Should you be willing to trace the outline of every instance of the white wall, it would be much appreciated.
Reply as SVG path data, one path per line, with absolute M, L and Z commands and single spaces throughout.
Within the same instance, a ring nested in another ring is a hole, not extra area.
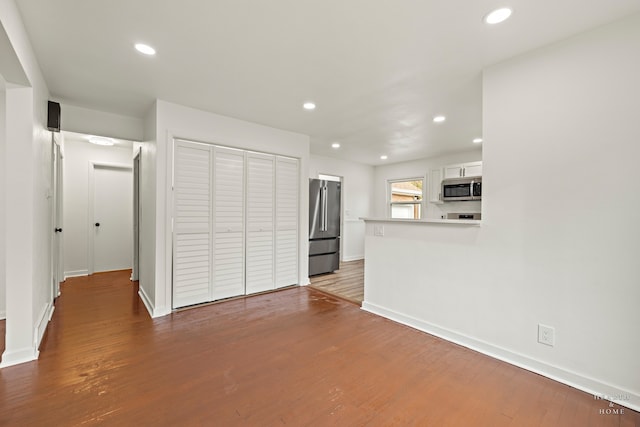
M 5 242 L 5 226 L 6 222 L 5 215 L 5 194 L 6 190 L 5 185 L 5 156 L 6 130 L 5 126 L 6 110 L 5 106 L 6 100 L 5 85 L 4 80 L 0 74 L 0 170 L 3 170 L 0 173 L 0 242 Z M 5 245 L 0 243 L 0 320 L 6 318 L 6 281 L 5 258 Z
M 640 265 L 637 258 L 640 253 L 640 193 L 634 189 L 640 156 L 640 54 L 640 14 L 494 66 L 484 72 L 483 149 L 483 218 L 481 227 L 433 225 L 424 226 L 408 233 L 398 225 L 385 226 L 385 237 L 374 237 L 367 228 L 365 307 L 549 376 L 592 393 L 621 397 L 616 402 L 640 410 L 640 309 Z M 541 323 L 556 328 L 556 344 L 552 347 L 537 343 L 537 325 Z M 375 268 L 377 262 L 395 263 L 395 269 Z
M 380 218 L 389 217 L 387 186 L 388 180 L 422 177 L 426 178 L 425 185 L 427 191 L 425 196 L 427 201 L 425 218 L 437 219 L 449 212 L 481 212 L 481 202 L 477 201 L 461 202 L 449 202 L 442 204 L 429 203 L 430 176 L 428 171 L 448 165 L 478 161 L 482 160 L 482 148 L 475 148 L 468 151 L 442 156 L 380 166 L 375 166 L 374 189 L 374 205 L 373 216 Z
M 61 129 L 67 131 L 79 133 L 110 137 L 120 139 L 139 141 L 143 139 L 143 120 L 138 118 L 99 111 L 76 106 L 65 103 L 61 103 Z
M 170 174 L 172 160 L 170 150 L 173 138 L 180 138 L 300 158 L 300 206 L 299 257 L 300 261 L 299 278 L 301 284 L 308 284 L 308 222 L 307 211 L 304 207 L 308 205 L 308 191 L 304 191 L 308 184 L 307 172 L 309 165 L 309 137 L 303 135 L 277 129 L 157 100 L 155 107 L 155 119 L 149 115 L 145 121 L 146 134 L 143 149 L 147 150 L 146 156 L 156 167 L 155 171 L 150 167 L 143 166 L 143 174 L 146 184 L 155 183 L 155 200 L 143 200 L 145 215 L 155 215 L 155 251 L 153 255 L 153 267 L 148 266 L 151 256 L 150 251 L 145 250 L 141 257 L 141 274 L 140 280 L 141 296 L 153 316 L 165 315 L 171 312 L 171 216 L 172 208 Z M 142 274 L 152 267 L 154 282 L 148 282 L 152 278 L 150 274 Z M 155 123 L 155 132 L 147 129 Z M 155 145 L 153 140 L 151 135 L 155 135 Z M 155 172 L 155 177 L 147 176 Z
M 115 164 L 132 166 L 132 148 L 114 146 L 110 147 L 94 145 L 87 142 L 66 138 L 63 176 L 64 196 L 63 204 L 64 216 L 63 234 L 65 258 L 64 263 L 65 277 L 86 275 L 88 271 L 88 241 L 89 181 L 89 162 Z
M 48 91 L 15 3 L 11 0 L 0 1 L 0 21 L 31 87 L 12 87 L 6 90 L 6 126 L 5 177 L 7 184 L 5 197 L 6 213 L 5 246 L 6 270 L 6 297 L 7 315 L 6 346 L 0 367 L 32 360 L 37 358 L 39 344 L 52 311 L 53 291 L 51 272 L 52 213 L 51 208 L 51 135 L 45 128 L 46 122 Z
M 318 178 L 319 174 L 333 175 L 342 177 L 342 216 L 341 257 L 342 261 L 350 261 L 364 258 L 364 236 L 365 224 L 360 218 L 370 216 L 372 207 L 373 181 L 373 166 L 313 154 L 310 159 L 309 178 Z
M 153 315 L 159 315 L 154 313 L 156 289 L 155 282 L 156 252 L 156 193 L 157 189 L 156 180 L 157 169 L 156 150 L 156 102 L 145 114 L 143 143 L 134 143 L 134 155 L 140 151 L 140 216 L 139 269 L 139 293 L 149 312 Z

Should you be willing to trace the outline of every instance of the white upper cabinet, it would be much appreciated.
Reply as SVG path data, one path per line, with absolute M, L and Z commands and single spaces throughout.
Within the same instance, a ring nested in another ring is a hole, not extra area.
M 442 203 L 441 190 L 442 192 L 441 185 L 443 173 L 443 169 L 439 168 L 431 169 L 429 176 L 430 182 L 429 190 L 430 188 L 429 198 L 430 203 Z
M 466 163 L 468 164 L 463 165 L 464 169 L 463 176 L 466 177 L 471 177 L 482 176 L 482 161 L 477 161 L 479 162 Z
M 472 162 L 461 164 L 448 165 L 443 168 L 443 179 L 466 177 L 471 177 L 482 176 L 482 161 L 478 161 L 476 162 Z

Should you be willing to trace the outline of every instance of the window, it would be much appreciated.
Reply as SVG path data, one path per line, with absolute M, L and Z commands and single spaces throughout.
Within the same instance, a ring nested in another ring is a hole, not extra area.
M 422 213 L 424 178 L 413 178 L 407 179 L 388 181 L 389 185 L 389 198 L 390 214 L 391 218 L 406 219 L 422 219 Z

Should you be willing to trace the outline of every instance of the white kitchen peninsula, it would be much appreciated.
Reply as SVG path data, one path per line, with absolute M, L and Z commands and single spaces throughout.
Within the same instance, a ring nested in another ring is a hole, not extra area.
M 474 346 L 463 331 L 468 328 L 470 316 L 477 315 L 478 303 L 487 297 L 474 279 L 478 271 L 483 269 L 480 244 L 483 229 L 481 220 L 453 220 L 437 219 L 411 220 L 363 218 L 366 224 L 365 235 L 365 279 L 363 309 L 461 344 Z

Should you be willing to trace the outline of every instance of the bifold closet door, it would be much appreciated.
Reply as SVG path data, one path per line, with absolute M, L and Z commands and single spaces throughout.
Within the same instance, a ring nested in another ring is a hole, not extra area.
M 274 183 L 275 163 L 275 156 L 256 153 L 247 153 L 246 161 L 247 171 L 247 214 L 246 231 L 247 235 L 246 244 L 246 293 L 250 294 L 275 289 L 274 274 L 274 207 L 275 187 Z
M 298 276 L 298 228 L 299 208 L 298 204 L 299 196 L 299 163 L 297 159 L 277 157 L 276 162 L 276 211 L 275 215 L 276 223 L 275 262 L 275 287 L 279 288 L 299 283 Z
M 213 284 L 212 301 L 245 294 L 245 237 L 244 233 L 245 213 L 245 182 L 245 153 L 239 150 L 214 147 L 214 157 L 213 172 L 214 176 L 213 207 L 213 215 L 214 233 L 212 245 L 213 249 Z
M 211 256 L 210 242 L 212 233 L 211 220 L 211 148 L 205 145 L 183 141 L 176 141 L 174 155 L 174 207 L 173 260 L 173 308 L 181 307 L 210 301 L 211 266 Z

